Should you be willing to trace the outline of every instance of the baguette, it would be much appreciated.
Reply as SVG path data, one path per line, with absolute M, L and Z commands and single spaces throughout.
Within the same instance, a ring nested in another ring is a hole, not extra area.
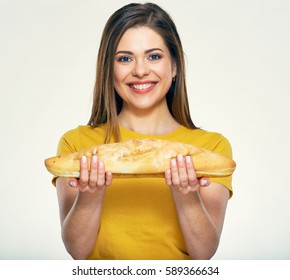
M 229 176 L 234 172 L 236 165 L 233 160 L 222 155 L 193 145 L 177 142 L 164 140 L 143 138 L 145 139 L 133 139 L 115 143 L 103 144 L 86 149 L 73 153 L 52 157 L 45 160 L 45 165 L 48 171 L 55 176 L 68 177 L 74 177 L 78 178 L 80 174 L 80 160 L 82 156 L 87 156 L 89 165 L 93 155 L 98 155 L 98 160 L 104 162 L 106 170 L 113 173 L 114 178 L 164 177 L 164 171 L 170 167 L 170 160 L 180 154 L 184 156 L 189 155 L 193 161 L 197 177 L 220 177 Z

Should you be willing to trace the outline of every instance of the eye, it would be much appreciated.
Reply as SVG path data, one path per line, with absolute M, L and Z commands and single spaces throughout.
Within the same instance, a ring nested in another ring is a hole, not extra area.
M 152 54 L 149 56 L 149 60 L 154 60 L 152 61 L 160 59 L 162 56 L 159 54 Z
M 133 60 L 128 56 L 120 56 L 117 60 L 120 62 L 130 62 Z

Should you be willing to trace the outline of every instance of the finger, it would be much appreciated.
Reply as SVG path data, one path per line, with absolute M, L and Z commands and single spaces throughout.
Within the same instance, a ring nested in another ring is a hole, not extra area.
M 75 178 L 68 178 L 68 182 L 67 180 L 69 186 L 73 188 L 77 188 L 78 184 L 78 180 Z
M 187 171 L 188 179 L 188 185 L 192 187 L 196 187 L 199 183 L 196 174 L 193 162 L 190 156 L 186 156 L 185 160 L 186 162 Z
M 98 164 L 98 173 L 97 182 L 96 186 L 99 187 L 101 187 L 105 185 L 105 167 L 103 162 L 101 160 Z
M 177 156 L 178 171 L 180 184 L 180 187 L 185 188 L 187 187 L 189 182 L 188 181 L 187 167 L 185 162 L 184 159 L 183 155 L 179 154 Z
M 78 186 L 80 191 L 85 191 L 86 188 L 88 184 L 89 175 L 88 170 L 88 166 L 87 157 L 83 155 L 80 161 L 80 177 L 78 182 Z
M 170 165 L 171 169 L 171 176 L 172 186 L 177 187 L 181 186 L 180 185 L 179 174 L 178 170 L 177 163 L 176 159 L 171 159 Z
M 105 185 L 107 186 L 111 185 L 113 177 L 113 176 L 112 172 L 108 171 L 105 173 L 106 182 L 105 180 Z
M 210 182 L 209 178 L 204 177 L 200 179 L 199 182 L 200 182 L 200 186 L 205 187 L 209 186 Z
M 95 192 L 96 188 L 96 186 L 98 178 L 98 157 L 95 155 L 93 155 L 91 159 L 90 168 L 88 183 L 88 188 L 89 192 Z
M 171 174 L 171 170 L 170 169 L 166 169 L 165 172 L 165 181 L 168 186 L 171 186 L 172 185 Z

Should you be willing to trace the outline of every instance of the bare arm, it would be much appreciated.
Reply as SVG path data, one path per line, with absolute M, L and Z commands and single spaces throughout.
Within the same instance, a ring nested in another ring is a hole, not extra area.
M 193 164 L 189 156 L 186 161 L 181 157 L 179 156 L 176 162 L 171 161 L 171 169 L 167 170 L 165 175 L 167 184 L 171 186 L 172 194 L 175 204 L 180 225 L 188 252 L 192 259 L 210 259 L 215 253 L 219 243 L 220 237 L 222 231 L 223 223 L 229 195 L 229 191 L 223 186 L 217 183 L 210 183 L 204 179 L 200 180 L 206 183 L 207 187 L 200 187 L 200 182 L 196 177 Z
M 99 229 L 102 207 L 106 189 L 106 186 L 110 185 L 112 180 L 112 175 L 110 172 L 106 173 L 103 163 L 98 162 L 96 158 L 93 158 L 91 164 L 91 171 L 89 176 L 87 162 L 84 160 L 81 161 L 81 172 L 79 180 L 72 178 L 58 178 L 56 182 L 57 191 L 59 206 L 62 234 L 62 238 L 65 246 L 70 255 L 75 259 L 85 259 L 91 252 L 95 244 Z

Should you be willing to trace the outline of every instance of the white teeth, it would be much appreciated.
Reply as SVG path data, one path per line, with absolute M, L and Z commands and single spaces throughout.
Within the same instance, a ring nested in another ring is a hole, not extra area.
M 150 83 L 146 84 L 132 84 L 129 86 L 135 89 L 143 90 L 148 88 L 152 86 L 153 84 L 154 83 Z

